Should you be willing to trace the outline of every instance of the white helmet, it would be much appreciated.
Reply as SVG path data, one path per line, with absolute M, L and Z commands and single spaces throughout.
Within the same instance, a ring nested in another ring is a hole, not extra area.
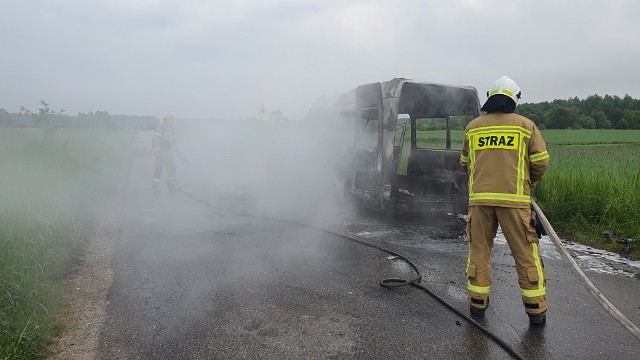
M 519 100 L 521 97 L 521 92 L 519 86 L 512 79 L 507 76 L 503 76 L 495 81 L 492 85 L 490 89 L 487 93 L 488 99 L 494 95 L 500 94 L 505 95 L 512 99 L 517 106 Z

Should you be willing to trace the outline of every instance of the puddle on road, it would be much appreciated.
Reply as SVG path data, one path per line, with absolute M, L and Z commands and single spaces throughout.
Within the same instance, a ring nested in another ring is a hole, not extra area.
M 615 253 L 609 252 L 570 242 L 563 241 L 564 246 L 569 250 L 580 266 L 594 272 L 619 275 L 629 277 L 633 277 L 640 273 L 640 261 L 633 261 L 625 258 Z
M 628 277 L 634 277 L 640 274 L 640 261 L 632 261 L 614 253 L 566 241 L 562 241 L 565 247 L 583 270 L 599 273 L 623 276 Z M 550 258 L 558 260 L 561 259 L 561 254 L 556 250 L 555 246 L 549 237 L 545 235 L 540 240 L 540 255 L 545 258 Z M 498 233 L 494 242 L 495 245 L 508 246 L 501 229 L 498 229 Z

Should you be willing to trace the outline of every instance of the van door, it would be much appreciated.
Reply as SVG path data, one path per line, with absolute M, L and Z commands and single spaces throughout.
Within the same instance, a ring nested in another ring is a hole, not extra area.
M 356 90 L 356 108 L 355 157 L 354 161 L 355 173 L 354 185 L 355 195 L 363 200 L 369 200 L 376 201 L 380 192 L 380 176 L 378 166 L 382 142 L 382 116 L 383 112 L 382 103 L 382 89 L 380 83 L 375 83 L 359 86 Z M 368 199 L 362 199 L 363 196 Z

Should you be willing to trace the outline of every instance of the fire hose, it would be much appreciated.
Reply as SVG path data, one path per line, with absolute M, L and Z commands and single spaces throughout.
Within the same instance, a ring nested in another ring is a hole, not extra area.
M 634 336 L 640 341 L 640 329 L 626 317 L 612 304 L 606 298 L 594 285 L 580 268 L 576 262 L 566 249 L 548 220 L 534 199 L 532 199 L 532 205 L 538 220 L 543 227 L 546 233 L 553 242 L 558 250 L 571 266 L 572 269 L 581 280 L 587 289 L 604 308 L 611 315 Z

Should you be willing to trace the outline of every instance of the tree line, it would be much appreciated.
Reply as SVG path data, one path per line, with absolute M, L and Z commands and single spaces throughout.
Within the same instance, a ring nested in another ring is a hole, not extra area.
M 48 129 L 67 128 L 108 128 L 113 129 L 124 128 L 147 129 L 154 129 L 160 120 L 154 116 L 111 115 L 106 111 L 91 111 L 87 113 L 79 113 L 75 116 L 64 114 L 64 109 L 54 110 L 46 101 L 42 100 L 38 103 L 38 109 L 33 111 L 22 105 L 18 113 L 10 113 L 5 108 L 0 108 L 0 127 L 31 127 Z
M 607 95 L 603 96 L 592 95 L 584 99 L 572 98 L 565 100 L 557 100 L 534 103 L 524 103 L 517 106 L 516 112 L 533 120 L 540 129 L 640 129 L 640 100 L 627 95 L 623 97 Z M 51 108 L 49 104 L 41 99 L 37 111 L 31 111 L 22 105 L 18 113 L 11 113 L 0 107 L 0 127 L 54 127 L 58 128 L 71 127 L 75 128 L 80 127 L 123 128 L 153 129 L 159 120 L 154 116 L 111 115 L 105 111 L 98 111 L 86 113 L 80 113 L 76 116 L 65 115 L 63 109 L 56 111 Z M 468 120 L 464 118 L 452 119 L 452 128 L 464 127 Z
M 556 100 L 537 103 L 525 103 L 518 105 L 515 112 L 534 120 L 540 129 L 640 129 L 640 100 L 635 99 L 628 95 L 624 97 L 605 95 L 606 96 L 592 95 L 584 99 L 572 98 L 565 100 Z

